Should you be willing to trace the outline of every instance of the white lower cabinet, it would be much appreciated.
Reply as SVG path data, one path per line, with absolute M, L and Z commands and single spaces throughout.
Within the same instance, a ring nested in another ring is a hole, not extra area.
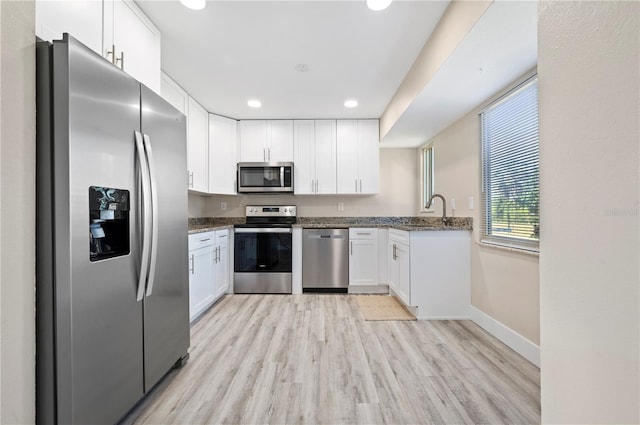
M 378 273 L 378 229 L 374 228 L 349 228 L 349 286 L 379 285 Z
M 414 307 L 418 319 L 468 319 L 470 312 L 470 231 L 401 231 L 390 228 L 388 245 L 389 265 L 389 287 L 407 306 Z
M 229 255 L 229 229 L 215 231 L 215 249 L 217 252 L 217 256 L 214 260 L 214 280 L 215 298 L 218 299 L 227 292 L 230 286 Z
M 230 282 L 228 241 L 229 237 L 229 229 L 214 231 L 189 235 L 189 313 L 190 321 L 194 320 L 200 315 L 228 290 Z

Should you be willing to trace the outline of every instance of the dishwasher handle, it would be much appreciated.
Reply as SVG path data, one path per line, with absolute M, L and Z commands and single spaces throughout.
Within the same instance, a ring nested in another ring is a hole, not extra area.
M 314 234 L 306 236 L 310 239 L 344 239 L 344 236 L 342 235 L 327 235 Z

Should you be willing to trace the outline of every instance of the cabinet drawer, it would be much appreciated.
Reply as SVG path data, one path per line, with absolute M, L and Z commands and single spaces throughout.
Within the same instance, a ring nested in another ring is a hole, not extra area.
M 215 233 L 215 243 L 219 245 L 224 244 L 226 244 L 229 238 L 229 231 L 228 229 L 225 229 L 221 230 L 217 230 Z
M 201 233 L 193 234 L 189 235 L 188 247 L 189 251 L 209 246 L 213 246 L 215 242 L 215 232 L 205 232 Z
M 378 228 L 349 228 L 349 240 L 361 240 L 363 239 L 368 240 L 372 240 L 377 239 L 378 235 L 377 234 Z
M 407 245 L 409 245 L 410 241 L 410 235 L 408 231 L 405 231 L 393 229 L 389 229 L 389 240 L 395 242 L 399 243 L 403 243 Z

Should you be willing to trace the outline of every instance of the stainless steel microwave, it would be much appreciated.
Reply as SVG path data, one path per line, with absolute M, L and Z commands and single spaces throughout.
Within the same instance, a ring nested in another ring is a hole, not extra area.
M 293 189 L 294 175 L 293 177 L 294 165 L 292 162 L 240 162 L 237 166 L 237 189 L 238 193 L 293 193 Z

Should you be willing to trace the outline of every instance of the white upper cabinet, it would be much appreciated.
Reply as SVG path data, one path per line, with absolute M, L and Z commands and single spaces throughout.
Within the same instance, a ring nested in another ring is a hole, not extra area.
M 294 125 L 294 153 L 295 175 L 295 194 L 336 194 L 336 120 L 295 120 Z
M 379 192 L 379 125 L 378 120 L 337 120 L 337 194 L 374 194 Z
M 161 78 L 160 59 L 161 39 L 160 32 L 132 0 L 65 0 L 59 1 L 37 0 L 36 5 L 36 35 L 45 40 L 62 39 L 62 34 L 66 32 L 156 92 L 161 93 Z
M 237 121 L 229 118 L 218 116 L 213 114 L 209 114 L 209 179 L 208 192 L 215 194 L 228 194 L 232 195 L 236 193 L 236 175 L 237 153 Z
M 240 162 L 288 162 L 293 161 L 294 154 L 293 143 L 293 120 L 242 120 L 240 123 Z
M 103 56 L 110 60 L 115 45 L 115 53 L 118 66 L 130 75 L 158 93 L 160 92 L 161 69 L 160 52 L 161 43 L 160 32 L 157 28 L 131 0 L 104 0 L 104 14 L 105 18 L 104 33 Z
M 173 106 L 185 115 L 188 113 L 188 93 L 182 89 L 179 85 L 166 74 L 163 71 L 161 78 L 161 96 Z
M 191 190 L 207 193 L 208 189 L 208 137 L 209 133 L 208 116 L 208 112 L 192 98 L 188 97 L 187 132 L 189 188 Z
M 295 194 L 314 194 L 316 177 L 315 174 L 315 122 L 312 120 L 295 120 L 294 124 L 294 186 Z
M 62 34 L 66 32 L 86 45 L 97 53 L 102 55 L 102 40 L 103 6 L 101 1 L 47 1 L 43 0 L 35 2 L 35 16 L 36 26 L 35 31 L 36 35 L 44 40 L 51 41 L 62 38 Z
M 293 120 L 273 120 L 267 122 L 268 132 L 267 157 L 267 161 L 272 162 L 289 162 L 293 161 Z
M 245 162 L 262 162 L 267 161 L 266 156 L 267 132 L 267 122 L 264 120 L 243 120 L 239 122 L 240 128 L 240 161 Z

